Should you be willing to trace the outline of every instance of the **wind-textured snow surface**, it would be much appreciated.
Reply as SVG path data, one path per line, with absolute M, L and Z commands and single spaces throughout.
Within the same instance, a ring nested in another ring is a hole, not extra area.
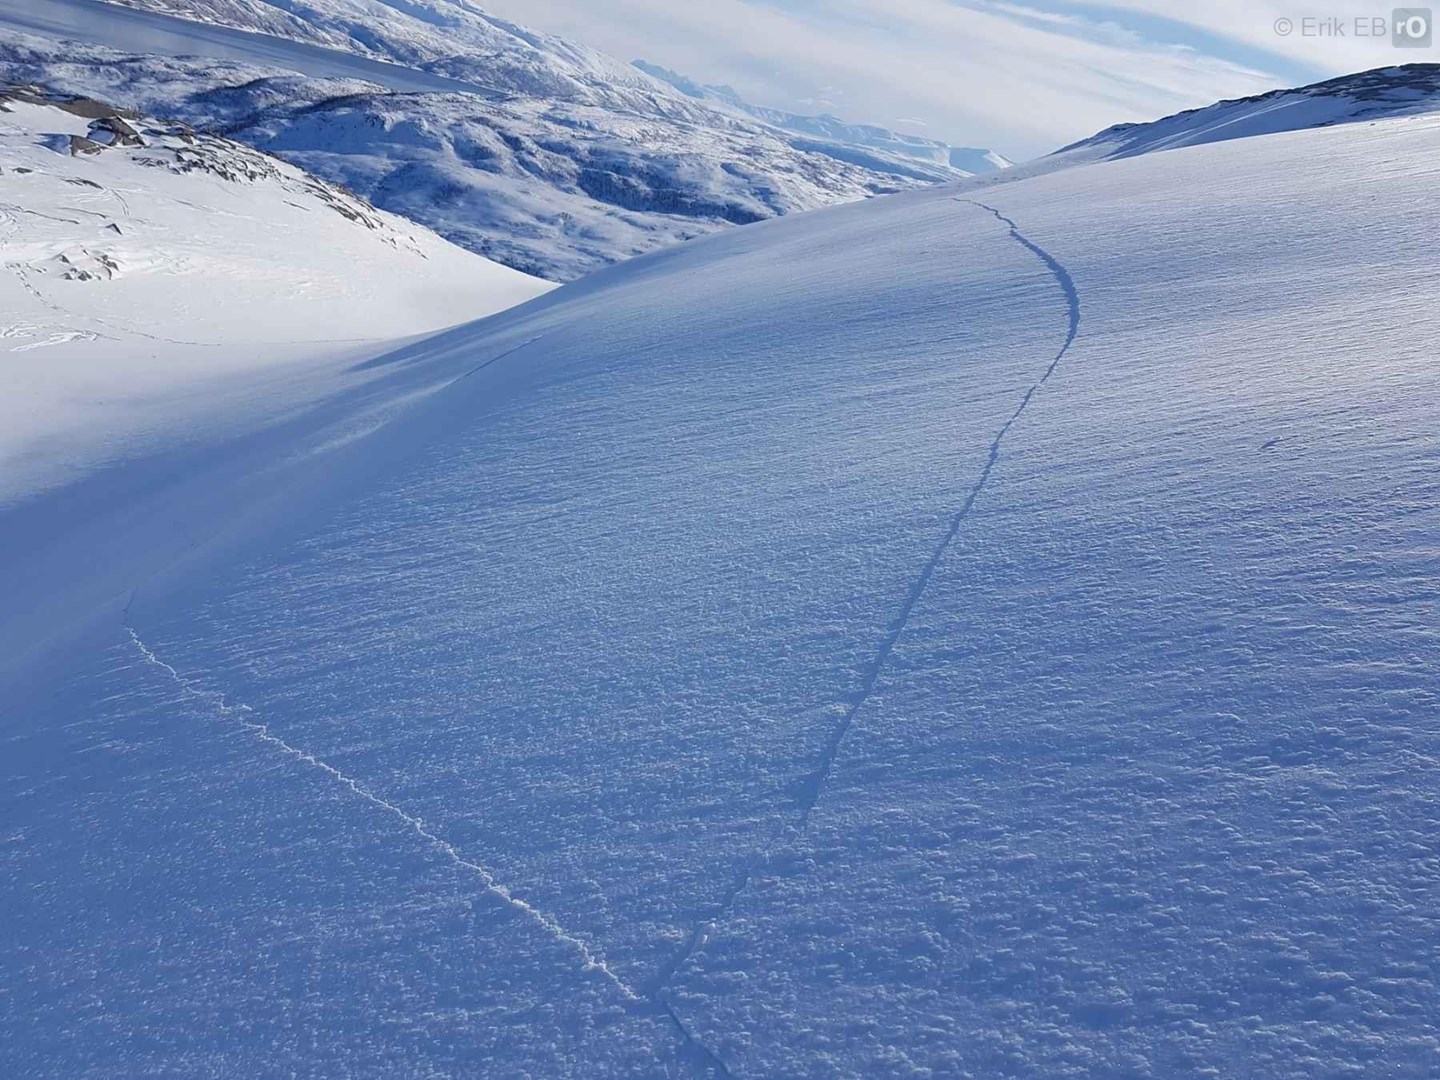
M 0 654 L 10 656 L 49 641 L 127 583 L 183 561 L 234 522 L 259 517 L 279 462 L 345 441 L 374 427 L 398 402 L 428 386 L 424 373 L 396 377 L 367 362 L 425 335 L 549 292 L 550 284 L 480 258 L 276 159 L 230 141 L 114 109 L 102 102 L 48 95 L 31 88 L 0 86 L 0 502 L 5 526 L 0 531 Z M 166 509 L 178 498 L 190 508 L 188 520 Z
M 990 186 L 960 185 L 761 224 L 638 260 L 380 362 L 450 383 L 325 459 L 328 506 L 272 514 L 242 546 L 167 579 L 129 582 L 83 641 L 13 677 L 4 698 L 0 1065 L 8 1075 L 1415 1077 L 1438 1071 L 1439 487 L 1431 210 L 1440 121 L 1418 117 L 1218 143 Z M 175 498 L 166 515 L 185 527 L 215 509 Z

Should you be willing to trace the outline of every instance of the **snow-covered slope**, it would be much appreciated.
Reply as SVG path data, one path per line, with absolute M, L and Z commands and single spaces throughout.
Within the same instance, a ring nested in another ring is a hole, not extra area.
M 355 53 L 400 66 L 433 72 L 513 94 L 601 105 L 633 106 L 638 102 L 653 102 L 659 84 L 627 65 L 595 50 L 497 18 L 467 0 L 290 0 L 109 0 L 117 5 Z
M 440 232 L 460 245 L 528 272 L 559 280 L 693 236 L 792 212 L 963 177 L 970 172 L 941 155 L 930 161 L 884 146 L 850 144 L 842 135 L 789 131 L 735 108 L 694 100 L 667 84 L 599 53 L 498 20 L 467 3 L 327 0 L 281 6 L 258 0 L 137 0 L 125 7 L 89 0 L 28 0 L 23 11 L 0 11 L 0 24 L 16 31 L 0 45 L 0 74 L 181 118 L 275 153 Z
M 115 575 L 111 548 L 54 516 L 44 549 L 0 528 L 0 634 L 12 650 L 51 615 L 47 574 L 112 583 L 87 636 L 13 677 L 3 693 L 0 1066 L 7 1075 L 666 1076 L 1422 1077 L 1434 1073 L 1440 1011 L 1436 673 L 1440 668 L 1440 402 L 1432 213 L 1440 118 L 1420 116 L 1227 141 L 984 187 L 979 181 L 759 224 L 634 261 L 377 363 L 376 370 L 447 384 L 376 430 L 319 454 L 291 453 L 263 474 L 272 512 L 260 522 L 215 503 L 240 483 L 220 448 L 135 504 L 133 531 L 164 551 L 190 534 L 191 560 L 167 576 Z
M 1246 98 L 1224 101 L 1199 109 L 1185 111 L 1150 123 L 1116 125 L 1031 164 L 1037 167 L 1062 167 L 1094 160 L 1105 160 L 1225 140 L 1402 115 L 1440 111 L 1440 64 L 1413 63 L 1348 75 L 1293 89 L 1286 89 Z
M 0 8 L 0 25 L 9 33 L 41 36 L 51 39 L 97 43 L 156 56 L 200 57 L 234 63 L 268 64 L 319 79 L 358 79 L 402 93 L 462 91 L 493 98 L 502 95 L 498 90 L 479 83 L 458 80 L 343 50 L 137 8 L 125 7 L 102 0 L 25 0 Z
M 234 142 L 115 110 L 96 101 L 49 98 L 28 88 L 0 88 L 0 356 L 0 501 L 24 497 L 192 436 L 183 429 L 200 401 L 225 402 L 231 423 L 274 406 L 296 408 L 305 383 L 391 347 L 389 342 L 497 311 L 545 292 L 548 284 L 485 261 L 288 165 Z

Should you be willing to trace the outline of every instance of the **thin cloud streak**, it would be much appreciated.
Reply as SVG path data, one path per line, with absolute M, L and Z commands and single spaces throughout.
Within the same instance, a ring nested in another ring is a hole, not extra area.
M 813 101 L 848 120 L 895 124 L 898 116 L 925 123 L 927 134 L 956 143 L 989 146 L 1018 158 L 1034 156 L 1118 122 L 1147 120 L 1226 97 L 1262 92 L 1288 82 L 1272 72 L 1180 44 L 1152 40 L 1123 24 L 1127 11 L 1152 16 L 1169 5 L 1143 0 L 1090 4 L 1086 14 L 1009 2 L 914 0 L 713 0 L 704 4 L 646 0 L 480 0 L 491 12 L 576 39 L 626 59 L 643 57 L 703 82 L 728 83 L 751 101 L 802 112 L 818 110 Z

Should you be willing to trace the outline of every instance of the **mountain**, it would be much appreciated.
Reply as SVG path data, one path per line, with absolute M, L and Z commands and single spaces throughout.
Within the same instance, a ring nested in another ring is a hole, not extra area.
M 837 153 L 842 148 L 864 148 L 881 152 L 890 157 L 909 158 L 928 163 L 945 165 L 972 175 L 985 174 L 1009 167 L 1014 163 L 993 151 L 968 147 L 955 147 L 943 142 L 891 131 L 875 125 L 849 123 L 830 115 L 803 115 L 747 103 L 733 88 L 722 85 L 701 85 L 677 72 L 637 59 L 634 67 L 667 83 L 689 97 L 732 109 L 786 131 L 819 139 L 834 146 Z
M 403 67 L 434 73 L 502 94 L 670 113 L 678 117 L 703 117 L 707 114 L 673 99 L 653 80 L 598 51 L 497 18 L 465 0 L 307 0 L 302 4 L 264 0 L 115 0 L 120 6 L 233 28 L 357 54 Z
M 1063 148 L 1039 162 L 1059 167 L 1092 160 L 1108 160 L 1218 141 L 1410 114 L 1428 113 L 1440 109 L 1440 64 L 1416 63 L 1371 70 L 1314 83 L 1306 86 L 1221 102 L 1203 108 L 1184 111 L 1151 123 L 1117 125 Z
M 1440 116 L 1400 115 L 1141 154 L 1007 180 L 984 177 L 733 229 L 609 268 L 492 317 L 339 370 L 320 405 L 238 435 L 206 422 L 182 453 L 116 465 L 90 487 L 5 511 L 0 533 L 1 755 L 0 1067 L 7 1076 L 499 1076 L 1418 1077 L 1432 1073 L 1440 991 L 1437 835 L 1440 394 L 1432 221 Z M 357 410 L 347 379 L 379 377 Z
M 299 6 L 249 0 L 129 0 L 128 6 L 101 5 L 92 0 L 27 0 L 26 11 L 0 13 L 13 32 L 0 46 L 0 75 L 174 117 L 282 156 L 480 254 L 557 281 L 690 237 L 785 214 L 965 177 L 942 153 L 927 161 L 896 147 L 794 131 L 730 107 L 697 101 L 636 69 L 595 52 L 494 18 L 468 3 L 319 0 Z
M 15 85 L 0 88 L 0 204 L 4 273 L 0 283 L 0 388 L 0 502 L 21 501 L 114 468 L 187 431 L 190 413 L 226 399 L 251 418 L 275 407 L 293 411 L 322 383 L 328 393 L 337 373 L 410 337 L 500 310 L 548 291 L 549 284 L 476 257 L 301 170 L 238 143 L 104 104 Z

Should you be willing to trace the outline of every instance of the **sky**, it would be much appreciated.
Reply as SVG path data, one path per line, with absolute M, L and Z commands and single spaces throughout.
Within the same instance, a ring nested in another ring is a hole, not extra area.
M 1440 50 L 1394 49 L 1387 28 L 1366 21 L 1363 29 L 1385 31 L 1383 38 L 1358 36 L 1357 20 L 1389 19 L 1394 5 L 1338 0 L 1111 0 L 1104 2 L 973 0 L 478 0 L 492 13 L 596 47 L 625 60 L 643 58 L 702 82 L 730 84 L 751 102 L 807 113 L 827 112 L 957 144 L 993 148 L 1017 160 L 1033 157 L 1119 122 L 1148 120 L 1215 101 L 1398 62 L 1440 60 Z

